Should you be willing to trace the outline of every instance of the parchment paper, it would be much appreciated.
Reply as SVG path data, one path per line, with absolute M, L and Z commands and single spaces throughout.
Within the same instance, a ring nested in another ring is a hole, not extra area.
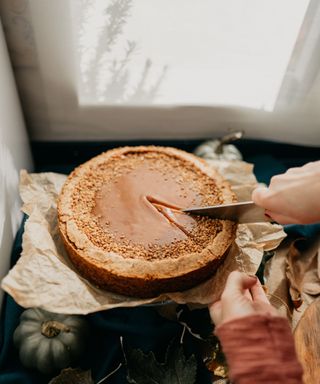
M 56 203 L 58 195 L 67 176 L 60 174 L 48 173 L 29 174 L 25 171 L 21 171 L 20 191 L 23 202 L 22 210 L 29 216 L 25 224 L 25 229 L 23 237 L 23 251 L 17 263 L 9 272 L 2 282 L 2 288 L 11 295 L 18 304 L 24 307 L 40 307 L 52 312 L 70 314 L 85 314 L 118 307 L 136 306 L 151 303 L 172 300 L 178 303 L 199 304 L 207 304 L 218 298 L 222 291 L 229 272 L 236 269 L 252 274 L 256 273 L 264 252 L 276 248 L 285 236 L 281 226 L 267 223 L 242 224 L 238 226 L 236 240 L 224 262 L 213 277 L 207 281 L 187 291 L 165 294 L 153 299 L 141 299 L 122 296 L 97 288 L 83 278 L 79 276 L 69 260 L 58 233 Z M 256 180 L 252 172 L 252 165 L 239 161 L 210 161 L 231 184 L 240 201 L 250 199 L 251 192 L 256 184 Z
M 313 301 L 320 297 L 320 241 L 319 237 L 315 237 L 311 240 L 309 239 L 303 250 L 298 254 L 294 261 L 296 279 L 299 284 L 298 288 L 301 298 L 301 305 L 297 308 L 294 307 L 292 299 L 290 295 L 290 287 L 291 283 L 288 277 L 288 273 L 291 268 L 288 261 L 290 258 L 290 249 L 297 238 L 292 237 L 286 239 L 277 250 L 271 260 L 268 261 L 265 268 L 265 277 L 267 290 L 269 299 L 272 305 L 277 309 L 279 313 L 287 317 L 294 331 L 305 311 Z

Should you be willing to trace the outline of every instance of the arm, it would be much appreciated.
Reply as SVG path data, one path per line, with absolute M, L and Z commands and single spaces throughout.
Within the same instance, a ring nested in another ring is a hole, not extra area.
M 283 224 L 310 224 L 320 221 L 320 161 L 315 161 L 298 168 L 292 168 L 283 174 L 272 177 L 270 184 L 268 188 L 258 188 L 252 192 L 252 199 L 256 204 L 261 206 L 266 209 L 266 213 L 276 221 Z
M 270 304 L 258 280 L 240 272 L 232 272 L 229 277 L 224 291 L 219 301 L 209 306 L 210 314 L 216 325 L 216 333 L 220 340 L 229 365 L 229 375 L 235 384 L 285 383 L 302 384 L 302 369 L 296 357 L 293 338 L 287 320 L 277 315 L 276 311 Z

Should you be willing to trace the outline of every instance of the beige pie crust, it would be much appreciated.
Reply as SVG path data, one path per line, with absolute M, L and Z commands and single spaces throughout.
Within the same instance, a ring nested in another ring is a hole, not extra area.
M 82 276 L 98 287 L 123 295 L 145 298 L 157 296 L 162 293 L 184 290 L 190 288 L 211 277 L 225 257 L 235 237 L 236 229 L 236 224 L 230 221 L 221 220 L 222 229 L 217 235 L 201 252 L 186 254 L 174 258 L 167 258 L 159 260 L 146 260 L 139 258 L 127 258 L 115 252 L 108 252 L 94 244 L 77 224 L 76 215 L 71 204 L 74 191 L 83 178 L 87 177 L 88 172 L 93 172 L 99 166 L 115 156 L 124 156 L 132 152 L 137 153 L 158 152 L 182 159 L 190 163 L 200 171 L 214 180 L 219 189 L 223 202 L 228 203 L 235 201 L 235 196 L 231 190 L 230 186 L 216 170 L 204 161 L 189 153 L 169 147 L 141 146 L 118 148 L 101 154 L 76 168 L 69 176 L 63 187 L 58 203 L 58 212 L 59 228 L 65 246 L 71 260 L 75 267 Z

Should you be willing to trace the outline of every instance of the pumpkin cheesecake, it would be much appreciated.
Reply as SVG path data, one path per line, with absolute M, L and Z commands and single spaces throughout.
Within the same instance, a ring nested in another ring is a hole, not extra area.
M 185 290 L 194 286 L 210 277 L 224 258 L 235 237 L 236 226 L 233 222 L 197 216 L 192 216 L 182 212 L 185 207 L 212 205 L 233 202 L 235 198 L 227 182 L 210 166 L 202 160 L 186 152 L 168 147 L 141 146 L 119 148 L 108 151 L 92 159 L 75 169 L 66 180 L 58 201 L 58 216 L 60 233 L 70 258 L 79 274 L 97 286 L 122 295 L 145 298 L 157 296 L 162 293 Z

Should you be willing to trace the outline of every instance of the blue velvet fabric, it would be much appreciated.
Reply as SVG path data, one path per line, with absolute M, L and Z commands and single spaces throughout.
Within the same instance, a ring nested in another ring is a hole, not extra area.
M 114 369 L 123 359 L 119 341 L 121 335 L 127 344 L 135 348 L 140 348 L 146 352 L 153 350 L 160 361 L 163 357 L 168 343 L 175 337 L 180 337 L 182 330 L 181 324 L 166 319 L 158 314 L 157 307 L 144 306 L 135 308 L 123 308 L 100 312 L 86 316 L 90 327 L 90 337 L 85 355 L 77 365 L 83 369 L 91 369 L 95 383 Z M 19 361 L 18 352 L 13 344 L 12 335 L 18 324 L 20 315 L 23 309 L 15 303 L 11 297 L 5 294 L 4 299 L 0 327 L 0 384 L 46 384 L 52 378 L 24 368 Z M 309 157 L 292 159 L 288 156 L 284 158 L 253 149 L 258 147 L 249 142 L 248 144 L 244 143 L 240 149 L 244 152 L 246 160 L 255 164 L 255 173 L 259 181 L 268 183 L 272 175 L 284 172 L 289 166 L 300 165 L 314 158 Z M 71 165 L 67 159 L 61 161 L 61 155 L 57 160 L 61 163 L 53 163 L 50 153 L 50 146 L 48 153 L 43 149 L 46 145 L 40 145 L 38 149 L 44 153 L 37 153 L 35 144 L 34 147 L 37 171 L 69 172 L 77 163 Z M 198 366 L 197 383 L 210 384 L 210 375 L 203 365 L 200 360 L 200 348 L 195 338 L 187 334 L 185 344 L 187 353 L 194 353 L 198 360 Z M 308 237 L 320 232 L 320 224 L 311 226 L 286 226 L 286 231 L 291 235 Z M 199 329 L 210 328 L 210 323 L 207 308 L 192 312 L 192 321 Z M 23 230 L 23 222 L 13 245 L 11 262 L 13 266 L 20 256 Z M 108 380 L 108 384 L 126 383 L 126 368 L 122 368 Z M 270 143 L 265 147 L 264 143 L 259 142 L 260 148 L 278 148 Z M 58 153 L 60 143 L 55 145 L 50 144 L 54 153 Z M 183 149 L 192 149 L 192 145 L 188 143 L 188 147 L 178 146 Z M 283 148 L 277 152 L 283 155 Z M 107 148 L 101 148 L 99 143 L 99 151 Z M 301 150 L 296 153 L 302 154 Z M 307 148 L 305 153 L 309 154 Z M 79 162 L 85 161 L 81 158 Z
M 91 369 L 96 382 L 116 368 L 124 360 L 120 344 L 120 336 L 124 337 L 124 343 L 134 348 L 139 348 L 146 352 L 153 350 L 159 360 L 163 360 L 168 343 L 175 338 L 180 338 L 182 331 L 182 325 L 176 322 L 168 320 L 158 314 L 157 306 L 145 306 L 133 308 L 121 308 L 92 314 L 85 316 L 88 321 L 90 329 L 90 336 L 85 354 L 77 366 L 83 369 Z M 24 368 L 19 361 L 18 352 L 13 344 L 12 335 L 19 322 L 19 317 L 23 310 L 9 295 L 5 294 L 1 319 L 0 338 L 0 384 L 46 384 L 52 377 Z M 196 339 L 186 333 L 185 345 L 188 353 L 196 355 L 199 361 L 198 380 L 202 383 L 210 383 L 210 375 L 200 361 L 200 351 Z M 206 328 L 211 327 L 207 309 L 193 311 L 193 322 L 199 327 Z M 16 237 L 12 251 L 12 265 L 16 262 L 21 252 L 21 248 L 23 229 L 23 223 Z M 122 368 L 108 380 L 108 383 L 126 383 L 126 370 Z

